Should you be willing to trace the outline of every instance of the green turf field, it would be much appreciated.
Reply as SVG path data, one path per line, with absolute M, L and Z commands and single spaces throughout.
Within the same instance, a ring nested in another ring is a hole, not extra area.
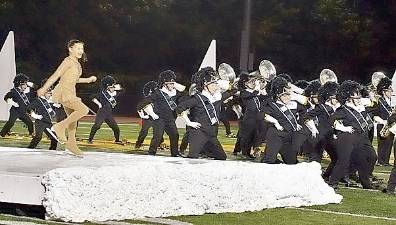
M 396 197 L 390 196 L 377 191 L 372 191 L 342 188 L 337 191 L 345 197 L 341 204 L 333 204 L 322 206 L 306 207 L 297 209 L 293 208 L 269 209 L 257 212 L 217 214 L 209 214 L 201 216 L 189 216 L 175 217 L 170 219 L 197 224 L 207 225 L 211 224 L 216 225 L 235 225 L 244 224 L 248 225 L 265 224 L 351 224 L 396 224 Z M 101 129 L 97 132 L 93 144 L 89 144 L 84 140 L 88 137 L 92 123 L 86 122 L 80 122 L 77 133 L 77 137 L 82 140 L 78 143 L 83 151 L 98 151 L 121 152 L 128 154 L 144 154 L 147 149 L 151 137 L 150 132 L 145 141 L 146 146 L 141 150 L 134 150 L 134 143 L 137 137 L 140 128 L 138 124 L 120 124 L 121 134 L 121 138 L 129 142 L 125 145 L 112 144 L 113 138 L 112 131 L 104 123 Z M 28 130 L 18 121 L 12 131 L 21 135 L 17 136 L 11 136 L 6 138 L 0 139 L 0 146 L 6 146 L 25 147 L 30 143 L 30 138 L 25 136 Z M 229 156 L 229 160 L 240 160 L 231 155 L 236 138 L 225 138 L 224 126 L 222 126 L 219 132 L 219 138 Z M 387 180 L 392 167 L 376 167 L 374 175 Z M 49 142 L 44 137 L 38 148 L 48 148 Z M 2 220 L 15 220 L 15 218 L 4 215 L 0 215 L 0 225 Z M 169 155 L 169 151 L 159 151 L 158 153 L 162 155 Z M 123 221 L 126 223 L 132 223 L 137 224 L 145 222 L 133 221 Z M 232 126 L 232 130 L 235 134 L 238 127 Z M 180 131 L 180 140 L 184 132 L 183 128 Z M 165 143 L 169 142 L 165 134 Z M 325 167 L 328 162 L 325 160 L 323 164 Z M 5 122 L 0 122 L 1 128 Z M 36 223 L 46 223 L 44 220 Z M 25 219 L 19 219 L 23 221 L 28 221 Z

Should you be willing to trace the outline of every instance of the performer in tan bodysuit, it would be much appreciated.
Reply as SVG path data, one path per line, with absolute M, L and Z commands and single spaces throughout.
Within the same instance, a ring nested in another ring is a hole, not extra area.
M 80 78 L 82 72 L 82 68 L 79 59 L 85 59 L 84 50 L 84 43 L 78 40 L 72 40 L 68 42 L 69 56 L 64 59 L 53 75 L 50 76 L 47 81 L 37 92 L 37 96 L 42 96 L 49 88 L 52 85 L 58 80 L 60 81 L 55 87 L 53 91 L 53 101 L 57 103 L 62 104 L 67 115 L 67 118 L 53 125 L 53 126 L 49 131 L 61 144 L 66 143 L 65 148 L 76 155 L 82 155 L 82 151 L 78 147 L 76 143 L 76 137 L 77 121 L 84 116 L 88 114 L 89 110 L 87 106 L 83 104 L 80 98 L 76 96 L 76 83 L 90 83 L 95 82 L 97 78 L 94 76 L 87 78 Z M 66 129 L 68 134 L 68 138 L 66 138 Z

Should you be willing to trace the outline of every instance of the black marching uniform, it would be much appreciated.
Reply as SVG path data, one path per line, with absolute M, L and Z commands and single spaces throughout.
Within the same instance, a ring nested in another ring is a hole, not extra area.
M 205 154 L 210 157 L 215 159 L 224 160 L 226 159 L 226 155 L 220 143 L 217 138 L 218 130 L 218 126 L 219 120 L 218 116 L 220 112 L 221 100 L 212 103 L 207 97 L 199 93 L 197 93 L 192 97 L 188 100 L 181 102 L 177 108 L 177 112 L 180 113 L 186 110 L 186 109 L 190 109 L 191 118 L 193 122 L 198 122 L 201 124 L 201 128 L 195 129 L 193 128 L 189 129 L 189 140 L 190 148 L 189 152 L 188 157 L 193 158 L 198 158 L 201 153 L 205 150 L 205 146 L 209 143 L 213 146 L 209 149 L 206 149 Z
M 162 90 L 157 90 L 148 97 L 153 105 L 154 114 L 155 113 L 160 117 L 156 120 L 154 120 L 153 127 L 153 137 L 151 141 L 148 154 L 155 155 L 158 147 L 160 146 L 164 131 L 168 134 L 170 141 L 171 156 L 178 156 L 179 154 L 178 146 L 179 134 L 175 123 L 176 117 L 175 109 L 176 109 L 179 98 L 182 96 L 182 93 L 176 91 L 176 95 L 170 96 Z
M 378 94 L 382 95 L 378 100 L 378 104 L 376 108 L 373 113 L 374 117 L 380 117 L 383 121 L 387 121 L 389 117 L 390 117 L 392 113 L 392 109 L 390 105 L 390 99 L 387 101 L 382 92 L 386 89 L 390 88 L 392 81 L 386 77 L 381 79 L 377 86 Z M 392 150 L 393 143 L 395 136 L 393 133 L 389 132 L 389 135 L 386 137 L 381 137 L 380 133 L 384 125 L 379 123 L 377 125 L 377 131 L 378 149 L 377 147 L 378 155 L 378 164 L 385 165 L 389 165 L 389 161 Z
M 256 147 L 257 143 L 258 133 L 258 127 L 260 123 L 260 117 L 261 103 L 258 97 L 258 92 L 256 91 L 241 90 L 240 95 L 243 117 L 240 123 L 239 133 L 240 137 L 240 148 L 242 152 L 242 155 L 246 156 L 251 157 L 251 151 L 252 147 Z
M 271 101 L 264 109 L 264 113 L 271 116 L 275 118 L 283 128 L 283 130 L 278 130 L 275 126 L 271 124 L 268 129 L 266 139 L 267 143 L 264 155 L 261 161 L 265 163 L 277 163 L 277 156 L 279 152 L 282 157 L 283 162 L 287 164 L 297 164 L 297 155 L 300 148 L 303 143 L 302 138 L 304 136 L 301 131 L 302 127 L 298 124 L 297 116 L 298 118 L 297 112 L 300 112 L 300 115 L 303 115 L 303 113 L 306 109 L 301 105 L 296 103 L 292 101 L 287 106 L 279 102 Z
M 102 89 L 95 97 L 100 103 L 102 107 L 98 109 L 96 116 L 94 125 L 92 126 L 88 141 L 90 142 L 93 140 L 94 136 L 96 133 L 100 128 L 103 122 L 107 122 L 106 123 L 112 130 L 114 134 L 115 140 L 115 142 L 120 142 L 120 131 L 119 127 L 117 123 L 113 117 L 113 110 L 116 105 L 117 105 L 116 96 L 113 96 L 109 91 L 105 90 Z
M 19 90 L 17 87 L 14 87 L 5 95 L 4 100 L 7 101 L 8 99 L 12 99 L 13 101 L 19 105 L 19 107 L 12 106 L 10 109 L 10 113 L 8 121 L 5 124 L 0 132 L 0 136 L 4 137 L 11 129 L 14 125 L 17 119 L 19 119 L 26 124 L 29 134 L 32 135 L 34 131 L 33 127 L 33 123 L 27 113 L 27 108 L 30 103 L 30 101 L 28 95 Z
M 37 97 L 29 106 L 28 105 L 27 112 L 32 112 L 32 111 L 36 114 L 43 117 L 40 119 L 36 119 L 34 123 L 34 127 L 35 129 L 33 137 L 28 147 L 33 149 L 37 147 L 38 143 L 40 142 L 42 138 L 43 133 L 44 131 L 48 138 L 49 137 L 51 142 L 50 145 L 49 149 L 52 150 L 56 150 L 57 146 L 57 140 L 48 132 L 46 128 L 51 128 L 52 126 L 52 120 L 56 118 L 56 113 L 47 99 L 41 97 Z
M 344 178 L 349 172 L 351 160 L 359 173 L 359 177 L 363 188 L 371 188 L 371 183 L 369 178 L 374 168 L 377 157 L 369 139 L 368 132 L 369 125 L 366 119 L 367 114 L 364 112 L 359 112 L 352 108 L 345 105 L 336 110 L 336 111 L 332 116 L 332 121 L 338 120 L 342 122 L 344 126 L 352 126 L 355 131 L 353 133 L 343 132 L 337 132 L 337 138 L 335 142 L 337 159 L 329 179 L 329 185 L 336 185 L 340 179 Z

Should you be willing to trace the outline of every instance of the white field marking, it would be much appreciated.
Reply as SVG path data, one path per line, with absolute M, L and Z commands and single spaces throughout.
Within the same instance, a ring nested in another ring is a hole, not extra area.
M 302 208 L 298 208 L 290 207 L 290 208 L 299 210 L 304 211 L 318 212 L 323 213 L 332 214 L 343 215 L 357 217 L 367 218 L 378 219 L 393 221 L 396 221 L 396 218 L 386 217 L 373 216 L 361 214 L 357 214 L 341 212 L 330 211 L 322 210 L 310 209 Z
M 60 222 L 48 220 L 44 220 L 37 218 L 33 217 L 21 216 L 17 216 L 5 214 L 0 214 L 0 215 L 11 218 L 18 219 L 24 219 L 34 221 L 40 222 L 42 224 L 44 222 L 48 222 L 53 224 L 68 225 L 72 225 L 75 223 Z M 0 220 L 0 224 L 5 221 L 12 222 L 18 222 L 16 221 Z M 36 224 L 33 222 L 28 222 L 26 223 L 31 223 Z M 21 222 L 20 220 L 19 222 Z
M 14 221 L 0 220 L 0 224 L 3 225 L 37 225 L 37 223 L 27 222 L 18 221 Z

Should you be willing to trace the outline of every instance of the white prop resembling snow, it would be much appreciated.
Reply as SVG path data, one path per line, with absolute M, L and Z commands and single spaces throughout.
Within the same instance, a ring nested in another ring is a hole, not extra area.
M 74 222 L 134 219 L 146 217 L 163 217 L 185 215 L 200 215 L 206 213 L 219 213 L 252 211 L 278 207 L 293 207 L 328 204 L 341 202 L 342 196 L 335 193 L 333 189 L 326 184 L 321 177 L 321 169 L 319 163 L 303 163 L 295 165 L 271 165 L 267 164 L 231 161 L 197 160 L 161 157 L 127 155 L 127 159 L 119 154 L 109 154 L 114 156 L 113 161 L 120 160 L 115 166 L 104 163 L 101 167 L 84 167 L 62 168 L 49 171 L 42 180 L 46 188 L 44 203 L 48 217 Z M 89 160 L 89 156 L 85 156 L 84 160 Z

